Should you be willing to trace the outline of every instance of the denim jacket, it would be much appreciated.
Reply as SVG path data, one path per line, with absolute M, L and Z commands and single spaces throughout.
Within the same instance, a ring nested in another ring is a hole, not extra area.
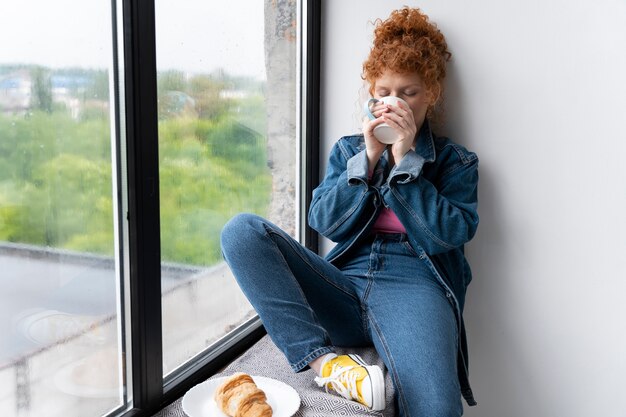
M 411 150 L 393 167 L 389 168 L 388 155 L 389 149 L 385 151 L 374 169 L 372 178 L 368 181 L 368 163 L 363 135 L 345 136 L 335 144 L 330 154 L 326 176 L 314 191 L 308 219 L 311 228 L 338 244 L 325 257 L 334 264 L 347 255 L 359 240 L 368 236 L 382 207 L 391 208 L 406 229 L 409 242 L 419 258 L 426 261 L 452 299 L 456 314 L 459 334 L 458 373 L 462 394 L 469 405 L 476 405 L 468 378 L 468 355 L 463 314 L 466 289 L 472 278 L 469 265 L 464 255 L 464 244 L 474 237 L 478 224 L 477 203 L 478 157 L 447 138 L 434 136 L 426 120 L 419 131 L 415 150 Z

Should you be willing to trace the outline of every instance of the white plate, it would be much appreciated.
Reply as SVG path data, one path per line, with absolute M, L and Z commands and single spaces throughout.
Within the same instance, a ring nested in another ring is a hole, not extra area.
M 218 407 L 214 399 L 214 392 L 219 385 L 229 377 L 221 377 L 205 381 L 195 386 L 188 391 L 184 396 L 182 402 L 183 411 L 190 417 L 228 417 Z M 259 376 L 252 376 L 253 379 L 257 386 L 265 392 L 268 404 L 272 407 L 273 413 L 273 417 L 291 417 L 300 407 L 300 398 L 297 392 L 290 386 L 280 381 L 270 378 Z

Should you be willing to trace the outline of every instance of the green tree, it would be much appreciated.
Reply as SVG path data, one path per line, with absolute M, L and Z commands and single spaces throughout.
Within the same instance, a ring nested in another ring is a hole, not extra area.
M 161 217 L 161 251 L 164 260 L 207 265 L 221 260 L 219 237 L 221 229 L 228 219 L 238 212 L 245 211 L 265 215 L 269 201 L 271 181 L 266 163 L 265 138 L 225 116 L 217 121 L 198 119 L 180 118 L 161 121 L 159 132 Z
M 28 116 L 0 116 L 0 240 L 50 246 L 106 254 L 113 254 L 113 228 L 110 141 L 109 123 L 106 117 L 75 121 L 65 112 L 35 112 Z M 162 255 L 164 260 L 209 266 L 221 259 L 219 236 L 224 223 L 236 213 L 243 211 L 266 215 L 271 193 L 271 178 L 267 164 L 266 137 L 228 114 L 212 120 L 184 117 L 178 117 L 160 121 L 159 136 Z M 244 99 L 239 105 L 252 111 L 246 115 L 248 123 L 254 124 L 252 110 L 261 104 L 257 98 Z
M 206 75 L 196 75 L 190 79 L 187 92 L 195 101 L 195 106 L 199 117 L 205 119 L 217 119 L 224 115 L 228 112 L 230 105 L 229 100 L 219 96 L 221 92 L 226 89 L 226 85 L 224 81 L 214 77 Z
M 27 66 L 32 75 L 33 109 L 25 116 L 0 114 L 0 240 L 19 242 L 107 254 L 113 254 L 113 214 L 109 115 L 93 101 L 106 103 L 108 96 L 108 71 L 68 68 L 51 71 L 41 67 Z M 235 214 L 244 211 L 267 216 L 272 190 L 272 180 L 267 160 L 266 117 L 264 82 L 242 77 L 230 77 L 223 73 L 197 75 L 189 79 L 182 72 L 170 71 L 158 75 L 159 96 L 168 99 L 158 104 L 169 112 L 159 120 L 159 138 L 162 254 L 164 260 L 210 266 L 221 259 L 219 236 L 224 223 Z M 65 78 L 69 96 L 94 106 L 88 115 L 83 107 L 79 119 L 72 118 L 69 112 L 54 111 L 51 80 L 52 75 Z M 227 98 L 221 93 L 230 90 L 247 92 L 235 98 Z
M 0 117 L 0 211 L 0 239 L 10 241 L 86 250 L 103 253 L 112 253 L 111 165 L 109 128 L 106 120 L 74 121 L 64 112 L 50 113 L 35 111 L 28 117 L 18 116 Z
M 168 91 L 186 91 L 187 87 L 187 83 L 185 75 L 182 71 L 174 70 L 169 70 L 161 72 L 157 75 L 157 86 L 159 95 Z
M 35 109 L 51 113 L 53 108 L 52 93 L 52 85 L 49 71 L 40 66 L 36 66 L 31 70 L 32 84 L 31 88 L 32 106 Z

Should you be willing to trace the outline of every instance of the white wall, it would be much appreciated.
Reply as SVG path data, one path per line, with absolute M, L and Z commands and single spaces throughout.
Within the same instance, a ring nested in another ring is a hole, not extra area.
M 447 128 L 442 132 L 477 152 L 480 158 L 479 211 L 482 220 L 477 235 L 467 249 L 475 277 L 469 289 L 465 314 L 470 347 L 470 377 L 479 405 L 465 410 L 468 417 L 626 417 L 626 277 L 626 17 L 626 2 L 619 0 L 592 2 L 557 0 L 496 1 L 492 0 L 457 1 L 424 0 L 418 4 L 445 33 L 453 55 L 447 87 Z M 387 17 L 392 9 L 402 7 L 407 1 L 344 0 L 323 2 L 322 131 L 324 156 L 338 137 L 357 131 L 356 112 L 362 62 L 369 50 L 373 18 Z

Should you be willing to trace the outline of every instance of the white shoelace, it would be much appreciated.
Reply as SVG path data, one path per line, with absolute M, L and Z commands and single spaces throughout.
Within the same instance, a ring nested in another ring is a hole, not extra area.
M 358 376 L 358 373 L 352 370 L 354 366 L 341 367 L 336 364 L 332 364 L 331 372 L 328 377 L 315 377 L 315 381 L 320 387 L 325 386 L 326 392 L 328 392 L 328 386 L 331 385 L 333 390 L 346 399 L 358 399 L 358 393 L 356 384 Z

